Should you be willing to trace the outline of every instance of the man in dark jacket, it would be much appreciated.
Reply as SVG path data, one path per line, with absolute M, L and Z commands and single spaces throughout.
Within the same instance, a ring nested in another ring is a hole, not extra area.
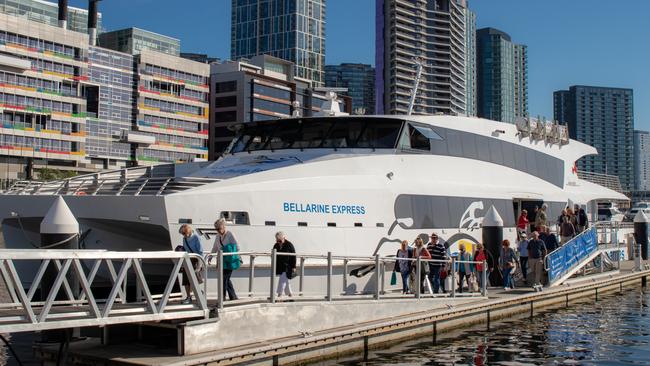
M 429 251 L 432 260 L 445 261 L 447 260 L 447 255 L 445 246 L 440 242 L 437 233 L 432 233 L 430 237 L 430 241 L 427 245 L 427 250 Z M 432 289 L 433 293 L 438 293 L 441 286 L 441 282 L 440 273 L 445 264 L 444 262 L 429 262 L 429 269 L 428 278 L 433 288 Z M 444 284 L 443 287 L 444 290 Z
M 533 284 L 533 287 L 540 286 L 542 285 L 542 279 L 543 267 L 544 259 L 548 253 L 544 242 L 539 239 L 539 233 L 535 231 L 532 234 L 533 239 L 528 242 L 528 249 L 530 272 L 533 277 L 533 281 L 529 282 Z
M 545 230 L 546 231 L 543 240 L 545 244 L 546 248 L 549 253 L 555 251 L 559 246 L 559 242 L 556 235 L 552 232 L 551 233 L 550 227 L 546 227 Z M 540 235 L 540 240 L 542 237 L 540 233 Z
M 277 289 L 277 297 L 281 297 L 283 292 L 290 297 L 292 296 L 292 291 L 289 280 L 295 276 L 296 260 L 295 253 L 295 249 L 292 243 L 286 239 L 286 235 L 280 231 L 275 234 L 276 242 L 273 247 L 276 251 L 276 275 L 280 275 L 280 278 Z M 287 253 L 291 255 L 283 255 L 279 253 Z

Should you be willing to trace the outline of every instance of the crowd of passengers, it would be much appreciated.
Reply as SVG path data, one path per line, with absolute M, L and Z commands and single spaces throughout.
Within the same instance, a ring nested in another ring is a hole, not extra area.
M 428 292 L 433 294 L 450 292 L 450 286 L 456 286 L 456 292 L 478 292 L 483 286 L 483 274 L 485 265 L 487 280 L 495 269 L 503 281 L 503 287 L 505 291 L 515 288 L 515 277 L 519 277 L 523 284 L 538 289 L 544 284 L 544 261 L 546 256 L 557 249 L 588 228 L 589 224 L 585 210 L 577 205 L 564 208 L 555 222 L 556 232 L 552 230 L 547 213 L 548 208 L 546 204 L 535 208 L 534 221 L 530 222 L 527 210 L 522 210 L 517 221 L 517 243 L 513 247 L 508 239 L 503 240 L 498 260 L 495 261 L 481 243 L 476 243 L 475 248 L 469 243 L 459 243 L 458 252 L 454 254 L 456 264 L 452 267 L 450 244 L 441 241 L 435 232 L 431 234 L 426 245 L 421 237 L 416 238 L 412 245 L 406 240 L 401 241 L 401 247 L 396 251 L 391 283 L 396 286 L 398 274 L 401 279 L 403 294 L 414 294 L 417 281 L 417 258 L 423 260 L 419 273 L 420 293 Z M 226 228 L 226 220 L 220 219 L 213 224 L 217 232 L 211 253 L 223 252 L 223 296 L 233 300 L 238 299 L 231 279 L 232 273 L 242 265 L 241 257 L 237 254 L 241 249 L 233 233 Z M 281 255 L 276 256 L 276 274 L 279 278 L 276 291 L 277 297 L 293 295 L 290 280 L 296 276 L 296 257 L 292 255 Z M 184 242 L 175 249 L 203 256 L 200 240 L 190 225 L 184 224 L 179 230 Z M 295 248 L 282 231 L 275 233 L 275 242 L 273 246 L 277 253 L 295 254 Z M 189 277 L 186 273 L 182 281 L 187 295 L 182 303 L 191 303 L 191 289 Z M 192 258 L 192 263 L 198 275 L 200 265 L 197 259 Z M 454 277 L 457 283 L 452 283 Z

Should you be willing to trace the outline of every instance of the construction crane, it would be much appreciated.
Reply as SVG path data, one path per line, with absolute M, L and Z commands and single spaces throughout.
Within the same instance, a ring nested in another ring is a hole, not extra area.
M 413 110 L 418 89 L 422 74 L 423 64 L 422 60 L 419 58 L 414 58 L 415 63 L 417 68 L 416 75 L 414 82 L 414 86 L 411 92 L 411 97 L 409 102 L 407 115 L 411 115 Z

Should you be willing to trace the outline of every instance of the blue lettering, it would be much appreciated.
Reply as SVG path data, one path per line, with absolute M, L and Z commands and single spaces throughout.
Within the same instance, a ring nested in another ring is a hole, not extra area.
M 366 207 L 362 206 L 360 207 L 360 211 L 362 215 L 365 215 L 365 208 Z
M 289 204 L 286 202 L 283 203 L 283 208 L 284 212 L 288 212 L 289 210 Z

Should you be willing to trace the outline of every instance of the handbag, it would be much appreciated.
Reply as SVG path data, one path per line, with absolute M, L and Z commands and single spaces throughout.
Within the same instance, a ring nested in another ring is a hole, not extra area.
M 476 277 L 477 276 L 473 274 L 470 279 L 470 288 L 472 292 L 477 292 L 479 289 L 478 282 Z
M 447 278 L 448 274 L 446 268 L 444 268 L 440 270 L 440 274 L 439 275 L 441 280 L 445 280 Z
M 397 277 L 396 272 L 393 271 L 391 276 L 390 285 L 393 286 L 397 285 Z

